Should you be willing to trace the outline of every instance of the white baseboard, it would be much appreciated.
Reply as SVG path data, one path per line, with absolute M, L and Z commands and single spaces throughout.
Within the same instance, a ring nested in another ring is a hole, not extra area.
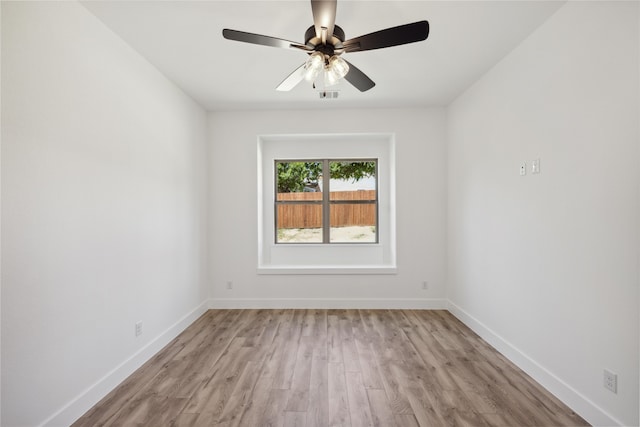
M 623 424 L 545 368 L 485 325 L 477 319 L 452 302 L 448 300 L 448 308 L 451 313 L 512 362 L 593 426 L 622 426 Z
M 342 298 L 338 299 L 326 298 L 213 298 L 209 300 L 209 308 L 214 309 L 255 309 L 259 308 L 268 309 L 283 309 L 287 308 L 294 309 L 375 309 L 447 309 L 447 300 L 443 299 L 427 299 L 423 298 L 419 299 L 381 298 Z
M 266 298 L 260 299 L 250 298 L 216 298 L 205 301 L 170 327 L 165 331 L 86 390 L 42 423 L 41 426 L 67 426 L 75 421 L 184 330 L 208 309 L 242 309 L 257 308 L 272 309 L 281 308 L 372 309 L 447 309 L 455 316 L 516 365 L 594 426 L 624 425 L 546 369 L 485 325 L 452 302 L 445 299 L 370 299 L 286 298 Z
M 129 376 L 146 362 L 202 315 L 208 309 L 208 301 L 204 301 L 200 305 L 184 316 L 150 342 L 95 383 L 39 425 L 48 427 L 67 426 L 73 423 Z

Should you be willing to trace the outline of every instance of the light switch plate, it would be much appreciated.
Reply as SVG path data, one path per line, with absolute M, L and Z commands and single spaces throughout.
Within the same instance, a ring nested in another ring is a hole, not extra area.
M 535 174 L 539 174 L 540 172 L 540 159 L 536 159 L 532 161 L 532 173 Z

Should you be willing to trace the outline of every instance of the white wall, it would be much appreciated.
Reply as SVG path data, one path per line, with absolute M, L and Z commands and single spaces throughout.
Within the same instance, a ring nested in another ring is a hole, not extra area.
M 638 13 L 636 4 L 569 3 L 450 107 L 446 118 L 444 109 L 241 112 L 216 112 L 207 119 L 203 111 L 76 3 L 2 3 L 2 289 L 2 425 L 69 424 L 199 313 L 209 292 L 216 307 L 443 307 L 448 293 L 452 310 L 592 422 L 638 425 L 638 314 L 640 181 L 634 160 L 638 160 Z M 323 132 L 392 132 L 396 134 L 398 275 L 269 276 L 256 274 L 257 256 L 256 135 Z M 601 388 L 604 366 L 620 375 L 617 396 Z M 518 177 L 518 164 L 541 157 L 542 174 Z M 144 334 L 136 340 L 132 331 L 137 320 L 144 320 Z M 207 208 L 211 208 L 210 254 L 207 258 Z M 420 289 L 423 280 L 430 281 L 427 292 Z M 207 164 L 206 140 L 212 144 Z M 447 156 L 449 202 L 447 215 Z
M 443 109 L 408 109 L 404 110 L 292 111 L 257 112 L 216 112 L 210 114 L 210 149 L 211 243 L 210 252 L 211 290 L 215 307 L 443 307 L 445 292 L 445 180 L 445 117 Z M 395 133 L 396 156 L 397 275 L 257 275 L 257 134 L 313 134 L 327 133 Z M 430 283 L 427 291 L 421 290 L 421 283 L 426 280 Z M 233 290 L 226 289 L 226 281 L 233 281 Z
M 594 424 L 638 425 L 638 314 L 640 205 L 639 201 L 638 58 L 638 4 L 634 2 L 569 2 L 448 108 L 448 194 L 449 242 L 448 293 L 453 311 Z M 541 174 L 518 176 L 519 162 L 541 158 Z M 618 374 L 618 394 L 613 394 L 602 387 L 604 367 Z
M 2 2 L 2 426 L 31 426 L 47 421 L 53 425 L 68 425 L 204 309 L 208 291 L 206 284 L 206 171 L 207 117 L 205 112 L 76 2 Z M 143 335 L 134 337 L 134 322 L 144 321 Z

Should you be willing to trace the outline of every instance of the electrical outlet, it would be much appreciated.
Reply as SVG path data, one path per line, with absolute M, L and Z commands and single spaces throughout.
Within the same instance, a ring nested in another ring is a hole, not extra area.
M 233 288 L 233 282 L 231 281 L 227 281 L 226 284 L 227 289 L 230 290 Z
M 522 162 L 520 165 L 519 174 L 522 176 L 526 175 L 526 171 L 527 165 L 526 167 L 526 162 Z
M 422 284 L 422 290 L 428 290 L 428 283 L 427 281 L 423 281 Z
M 605 388 L 617 394 L 617 374 L 614 373 L 604 368 L 603 384 Z
M 140 336 L 142 333 L 142 329 L 143 325 L 142 321 L 140 321 L 135 323 L 135 336 Z

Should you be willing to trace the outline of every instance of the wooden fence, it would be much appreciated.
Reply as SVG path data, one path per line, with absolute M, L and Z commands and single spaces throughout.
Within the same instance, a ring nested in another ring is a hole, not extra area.
M 322 228 L 322 206 L 318 204 L 279 204 L 278 209 L 278 228 Z M 330 223 L 332 227 L 355 226 L 376 226 L 376 204 L 331 204 L 330 209 Z M 376 196 L 376 190 L 351 191 L 330 192 L 330 200 L 367 200 L 374 201 Z M 299 193 L 278 193 L 278 200 L 313 201 L 322 201 L 322 192 L 301 192 Z

